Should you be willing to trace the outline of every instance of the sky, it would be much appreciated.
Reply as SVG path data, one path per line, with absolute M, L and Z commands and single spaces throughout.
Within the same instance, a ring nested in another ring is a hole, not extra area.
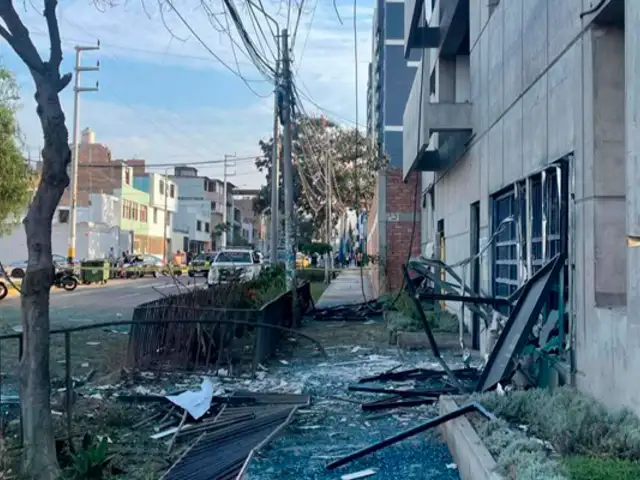
M 80 130 L 89 126 L 95 133 L 97 142 L 107 145 L 117 159 L 142 158 L 153 165 L 216 161 L 234 153 L 238 159 L 230 170 L 235 176 L 229 180 L 240 187 L 255 188 L 264 183 L 264 176 L 255 169 L 252 158 L 260 154 L 258 140 L 270 138 L 273 127 L 273 87 L 232 42 L 241 43 L 232 24 L 232 38 L 224 31 L 227 25 L 224 15 L 212 15 L 223 11 L 222 0 L 165 0 L 162 10 L 157 2 L 130 0 L 118 6 L 101 8 L 99 1 L 62 0 L 57 8 L 64 54 L 62 73 L 74 71 L 76 45 L 94 45 L 100 39 L 100 51 L 82 52 L 82 65 L 92 66 L 100 62 L 99 72 L 82 72 L 81 86 L 92 87 L 99 81 L 99 92 L 81 92 L 79 112 Z M 293 70 L 299 90 L 320 106 L 328 117 L 352 127 L 356 121 L 356 70 L 357 74 L 357 122 L 363 129 L 366 124 L 367 70 L 371 55 L 372 0 L 356 0 L 358 69 L 355 62 L 352 0 L 316 0 L 305 0 L 293 48 Z M 43 142 L 33 96 L 35 89 L 28 71 L 6 42 L 0 39 L 0 62 L 15 73 L 21 92 L 21 104 L 18 119 L 25 141 L 25 154 L 36 159 Z M 49 47 L 45 20 L 41 14 L 41 1 L 15 3 L 41 55 L 46 59 Z M 265 57 L 273 66 L 275 45 L 266 18 L 258 17 L 269 44 L 256 31 L 244 7 L 245 0 L 235 0 L 249 35 L 255 43 L 260 38 Z M 264 7 L 281 28 L 287 25 L 288 0 L 263 0 Z M 61 94 L 71 141 L 73 118 L 73 82 Z M 222 177 L 220 163 L 197 167 L 202 175 Z M 293 0 L 294 9 L 290 21 L 290 36 L 295 28 L 298 0 Z M 305 111 L 319 112 L 318 108 L 303 98 Z M 215 59 L 211 52 L 218 56 L 228 67 Z

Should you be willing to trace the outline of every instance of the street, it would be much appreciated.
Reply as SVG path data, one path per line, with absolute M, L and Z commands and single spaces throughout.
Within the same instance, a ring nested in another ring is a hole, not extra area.
M 74 324 L 104 322 L 131 319 L 134 308 L 143 303 L 157 299 L 162 296 L 176 293 L 176 287 L 171 277 L 166 277 L 129 280 L 111 280 L 105 285 L 79 286 L 74 292 L 68 292 L 55 288 L 51 290 L 50 314 L 52 327 L 59 327 Z M 6 298 L 0 302 L 0 331 L 20 325 L 20 300 L 18 296 Z M 202 286 L 206 282 L 203 277 L 190 278 L 182 275 L 178 280 L 192 288 L 195 280 L 197 286 Z

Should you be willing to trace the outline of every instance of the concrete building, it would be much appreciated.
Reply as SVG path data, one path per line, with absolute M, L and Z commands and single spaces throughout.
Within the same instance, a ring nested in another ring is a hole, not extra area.
M 466 280 L 473 287 L 502 297 L 510 294 L 558 251 L 568 255 L 567 266 L 548 305 L 559 312 L 561 330 L 566 333 L 566 373 L 579 388 L 614 408 L 627 407 L 640 414 L 640 387 L 634 380 L 640 364 L 640 322 L 636 313 L 640 308 L 640 228 L 637 192 L 640 152 L 639 94 L 635 84 L 640 72 L 640 2 L 629 0 L 590 1 L 586 0 L 406 0 L 405 43 L 408 52 L 419 51 L 423 60 L 404 111 L 404 179 L 419 172 L 422 177 L 421 206 L 421 237 L 423 245 L 433 244 L 437 255 L 450 265 L 475 255 L 488 243 L 492 245 L 471 266 Z M 472 332 L 480 328 L 470 317 L 464 320 Z M 501 229 L 499 224 L 510 217 L 514 220 Z M 482 346 L 482 335 L 476 332 L 476 342 Z
M 235 187 L 232 183 L 227 182 L 227 197 L 225 202 L 224 195 L 224 181 L 199 175 L 195 167 L 175 167 L 173 179 L 179 184 L 182 193 L 179 202 L 196 208 L 200 212 L 209 211 L 210 237 L 208 248 L 215 250 L 221 246 L 221 229 L 223 222 L 223 214 L 226 202 L 227 214 L 227 221 L 232 225 L 233 213 L 233 194 Z M 227 242 L 229 244 L 229 232 Z
M 142 173 L 140 167 L 132 166 L 127 163 L 132 170 L 133 175 L 133 186 L 136 190 L 148 195 L 148 199 L 137 194 L 133 201 L 137 200 L 140 205 L 140 221 L 144 225 L 138 228 L 139 237 L 146 231 L 146 235 L 149 239 L 148 253 L 161 254 L 168 262 L 171 258 L 171 254 L 182 248 L 182 244 L 172 245 L 172 231 L 178 209 L 178 188 L 175 183 L 164 175 L 156 173 Z M 146 206 L 147 214 L 142 215 Z M 136 168 L 139 174 L 135 176 Z M 161 244 L 158 250 L 158 240 Z M 146 216 L 146 224 L 143 223 Z M 144 169 L 144 162 L 141 168 Z
M 243 233 L 242 237 L 246 240 L 246 229 L 244 225 L 245 223 L 249 223 L 252 225 L 251 230 L 251 241 L 247 242 L 256 246 L 261 245 L 262 239 L 260 235 L 260 215 L 255 213 L 253 208 L 254 200 L 259 196 L 259 189 L 242 189 L 236 188 L 233 193 L 233 201 L 235 206 L 239 208 L 243 225 L 242 228 Z
M 102 258 L 107 258 L 112 248 L 115 252 L 130 249 L 128 232 L 120 231 L 120 199 L 114 195 L 94 194 L 79 195 L 78 204 L 76 231 L 76 255 L 78 260 Z M 28 256 L 25 230 L 21 222 L 24 216 L 13 223 L 13 228 L 0 238 L 0 251 L 2 251 L 2 261 L 8 263 L 25 261 Z M 58 258 L 66 258 L 69 238 L 69 209 L 68 205 L 58 205 L 52 221 L 52 253 Z
M 403 0 L 376 0 L 374 8 L 372 58 L 369 77 L 367 119 L 368 135 L 379 153 L 387 155 L 389 162 L 388 168 L 379 174 L 371 207 L 368 214 L 367 229 L 367 253 L 380 256 L 380 263 L 373 266 L 371 281 L 377 293 L 398 289 L 402 283 L 401 264 L 405 262 L 410 249 L 406 239 L 411 236 L 415 206 L 417 205 L 416 183 L 420 180 L 417 174 L 411 177 L 409 186 L 403 183 L 402 167 L 403 151 L 403 112 L 420 58 L 420 52 L 412 52 L 409 58 L 405 58 L 404 36 L 404 15 L 405 5 Z M 415 239 L 412 251 L 417 253 L 419 246 L 419 225 L 418 233 L 413 235 Z

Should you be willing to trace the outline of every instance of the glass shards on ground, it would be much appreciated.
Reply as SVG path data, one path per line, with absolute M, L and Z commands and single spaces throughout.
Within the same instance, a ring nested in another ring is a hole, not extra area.
M 357 472 L 375 472 L 375 478 L 396 479 L 458 479 L 458 472 L 446 446 L 441 443 L 436 430 L 423 433 L 388 447 L 332 472 L 327 470 L 327 463 L 437 416 L 437 408 L 432 404 L 406 408 L 366 411 L 360 405 L 378 399 L 378 394 L 346 391 L 361 378 L 385 372 L 401 364 L 408 368 L 438 368 L 425 353 L 408 352 L 400 359 L 397 350 L 388 350 L 385 326 L 381 323 L 367 325 L 359 330 L 353 325 L 320 327 L 339 342 L 326 347 L 329 358 L 322 358 L 316 350 L 298 345 L 293 356 L 287 348 L 296 341 L 285 341 L 278 355 L 266 366 L 259 365 L 254 378 L 237 370 L 232 377 L 223 369 L 216 375 L 118 371 L 111 375 L 101 375 L 78 385 L 74 392 L 72 434 L 76 455 L 68 454 L 64 390 L 62 385 L 53 406 L 62 464 L 69 471 L 75 469 L 79 451 L 106 464 L 99 464 L 110 474 L 133 480 L 158 478 L 168 471 L 167 480 L 195 471 L 205 464 L 209 470 L 219 472 L 219 478 L 234 478 L 244 467 L 246 478 L 261 480 L 289 478 L 331 479 Z M 5 433 L 10 449 L 17 446 L 19 422 L 13 416 L 6 427 Z M 420 382 L 411 381 L 392 385 L 398 388 L 418 387 Z M 8 460 L 17 459 L 18 449 L 8 456 Z M 82 442 L 87 433 L 89 438 L 83 451 Z M 250 455 L 258 447 L 261 455 Z

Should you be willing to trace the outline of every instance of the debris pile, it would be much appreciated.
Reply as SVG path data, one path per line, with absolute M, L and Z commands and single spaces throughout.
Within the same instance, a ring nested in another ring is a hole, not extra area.
M 185 450 L 162 478 L 169 480 L 188 479 L 228 479 L 237 478 L 241 471 L 250 460 L 254 452 L 266 445 L 291 419 L 299 407 L 309 405 L 312 399 L 308 395 L 237 390 L 227 395 L 226 390 L 205 377 L 199 390 L 188 390 L 168 395 L 142 393 L 122 394 L 116 397 L 120 402 L 156 404 L 152 415 L 132 427 L 136 429 L 150 428 L 150 439 L 167 442 L 167 455 L 180 443 Z
M 324 308 L 314 310 L 313 321 L 364 321 L 373 316 L 381 316 L 383 312 L 383 302 L 379 299 L 374 299 L 369 301 L 354 304 L 342 305 Z

